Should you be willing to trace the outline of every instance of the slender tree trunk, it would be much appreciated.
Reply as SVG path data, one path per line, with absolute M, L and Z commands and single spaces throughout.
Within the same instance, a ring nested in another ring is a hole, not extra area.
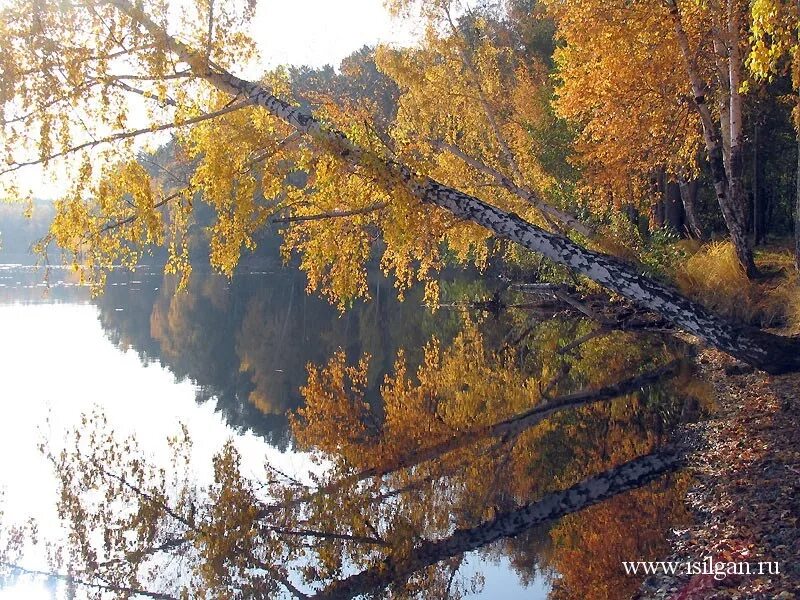
M 659 314 L 667 320 L 711 345 L 747 363 L 771 373 L 778 373 L 800 369 L 800 340 L 777 336 L 754 328 L 732 323 L 695 303 L 665 284 L 642 275 L 634 268 L 613 257 L 589 250 L 562 236 L 548 232 L 524 220 L 517 215 L 492 206 L 477 198 L 416 173 L 406 166 L 393 160 L 385 160 L 355 145 L 340 131 L 326 127 L 315 118 L 273 95 L 260 84 L 244 80 L 230 73 L 213 69 L 202 61 L 202 56 L 166 32 L 146 14 L 127 0 L 106 0 L 138 23 L 160 42 L 173 49 L 181 59 L 194 66 L 195 74 L 220 90 L 245 98 L 255 105 L 262 107 L 300 132 L 325 145 L 342 160 L 351 164 L 381 169 L 392 183 L 403 187 L 421 202 L 445 209 L 458 218 L 476 223 L 492 232 L 495 236 L 514 242 L 527 249 L 538 253 L 581 274 L 638 305 Z M 716 173 L 721 167 L 721 151 L 715 154 Z M 725 187 L 717 195 L 726 203 Z M 701 97 L 697 105 L 706 106 Z
M 686 226 L 690 236 L 696 239 L 701 240 L 705 239 L 705 234 L 701 223 L 697 215 L 696 208 L 696 204 L 698 189 L 698 184 L 696 180 L 688 182 L 684 179 L 679 179 L 679 189 L 682 202 L 684 207 L 684 211 L 686 218 Z
M 759 126 L 757 120 L 754 124 L 753 135 L 753 152 L 752 197 L 753 201 L 752 220 L 752 225 L 754 246 L 757 246 L 765 241 L 766 237 L 766 231 L 764 225 L 763 203 L 760 192 L 760 176 L 759 153 Z
M 651 212 L 651 230 L 663 227 L 665 222 L 664 192 L 663 188 L 664 184 L 664 176 L 661 170 L 651 178 L 652 193 Z
M 797 270 L 800 271 L 800 129 L 797 135 L 797 148 L 798 152 L 796 182 L 796 200 L 794 216 L 795 257 L 795 265 Z M 798 111 L 800 111 L 800 93 L 798 96 Z
M 700 117 L 715 193 L 738 258 L 748 277 L 756 276 L 757 272 L 747 234 L 744 209 L 746 205 L 743 186 L 741 180 L 743 161 L 741 153 L 741 144 L 731 144 L 730 170 L 731 176 L 726 172 L 723 147 L 716 132 L 706 98 L 706 87 L 697 70 L 686 33 L 683 26 L 676 0 L 666 0 L 673 23 L 676 36 L 690 81 L 696 109 Z M 739 80 L 734 91 L 734 81 L 730 81 L 731 112 L 730 117 L 732 141 L 735 133 L 740 138 L 740 132 L 733 127 L 734 123 L 740 126 L 741 116 L 741 97 L 738 91 Z M 729 67 L 729 77 L 734 75 L 738 78 L 741 65 L 737 63 L 736 68 Z M 733 64 L 732 56 L 728 63 Z
M 593 239 L 597 233 L 588 225 L 569 213 L 554 207 L 546 203 L 528 187 L 522 187 L 518 185 L 504 174 L 461 150 L 458 146 L 438 140 L 429 140 L 432 145 L 440 149 L 448 151 L 473 168 L 491 177 L 500 185 L 512 193 L 525 200 L 534 206 L 544 215 L 550 224 L 555 221 L 568 228 L 579 233 L 588 239 Z
M 366 570 L 331 584 L 319 592 L 309 597 L 314 600 L 344 600 L 379 591 L 393 583 L 402 584 L 413 574 L 440 561 L 484 547 L 497 540 L 516 536 L 538 525 L 551 522 L 565 515 L 579 511 L 626 491 L 640 487 L 679 467 L 681 461 L 673 455 L 663 454 L 651 454 L 633 460 L 585 480 L 565 490 L 547 494 L 537 501 L 497 515 L 494 519 L 472 528 L 456 530 L 452 535 L 440 540 L 426 540 L 412 549 L 407 556 L 390 556 Z
M 685 218 L 683 204 L 678 183 L 672 182 L 667 182 L 666 186 L 664 202 L 665 206 L 665 220 L 668 227 L 675 233 L 682 236 L 684 235 L 684 220 Z
M 729 52 L 730 110 L 730 145 L 729 202 L 735 218 L 735 234 L 739 241 L 734 240 L 737 254 L 748 277 L 755 277 L 757 273 L 747 235 L 747 195 L 744 183 L 744 168 L 745 162 L 743 112 L 742 107 L 743 102 L 741 91 L 743 62 L 740 51 L 741 25 L 739 6 L 737 0 L 727 0 Z M 730 232 L 733 238 L 734 232 Z
M 723 154 L 723 162 L 726 173 L 730 172 L 731 127 L 730 104 L 730 75 L 728 65 L 729 56 L 726 42 L 717 35 L 712 35 L 716 71 L 720 92 L 717 104 L 719 115 L 720 130 Z M 716 19 L 717 31 L 722 32 L 728 30 L 722 19 Z
M 795 256 L 795 264 L 796 268 L 800 273 L 800 72 L 800 42 L 800 26 L 798 26 L 796 32 L 796 40 L 797 48 L 793 57 L 793 82 L 797 89 L 796 105 L 794 119 L 794 124 L 797 137 L 797 150 L 798 154 L 797 159 L 796 188 L 795 192 L 796 200 L 794 218 Z M 796 17 L 799 24 L 800 22 L 800 1 L 795 4 L 796 12 Z

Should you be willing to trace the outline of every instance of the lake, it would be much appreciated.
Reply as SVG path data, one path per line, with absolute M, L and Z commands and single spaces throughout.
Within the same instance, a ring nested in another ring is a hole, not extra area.
M 391 401 L 401 397 L 404 410 L 430 408 L 413 406 L 412 398 L 437 396 L 436 423 L 424 426 L 430 439 L 520 413 L 533 396 L 551 397 L 608 384 L 681 354 L 682 349 L 660 337 L 616 332 L 591 337 L 592 322 L 559 310 L 544 319 L 521 306 L 493 316 L 468 308 L 472 299 L 489 297 L 492 286 L 470 274 L 456 274 L 441 281 L 443 308 L 432 312 L 422 306 L 422 289 L 412 289 L 400 303 L 390 282 L 376 275 L 370 277 L 371 302 L 360 302 L 343 312 L 305 291 L 305 277 L 290 269 L 249 269 L 228 280 L 197 268 L 186 291 L 176 292 L 174 280 L 149 267 L 111 272 L 103 295 L 93 299 L 68 269 L 52 269 L 45 285 L 40 269 L 0 265 L 0 314 L 3 415 L 0 427 L 4 520 L 11 523 L 35 516 L 41 536 L 63 540 L 66 530 L 55 510 L 59 479 L 37 445 L 43 442 L 57 451 L 81 424 L 81 415 L 103 415 L 116 437 L 135 435 L 142 457 L 169 471 L 172 458 L 166 441 L 185 425 L 191 437 L 191 479 L 201 485 L 214 481 L 214 455 L 230 439 L 242 458 L 241 472 L 254 481 L 270 479 L 264 464 L 304 483 L 335 468 L 298 449 L 287 414 L 304 407 L 309 364 L 321 371 L 339 351 L 348 365 L 368 354 L 361 390 L 366 408 L 381 421 L 381 435 L 412 447 L 416 438 L 392 432 L 391 423 L 404 415 Z M 480 522 L 525 500 L 562 487 L 657 447 L 702 399 L 701 386 L 684 373 L 674 381 L 637 390 L 618 399 L 559 414 L 498 444 L 475 444 L 413 468 L 437 484 L 392 502 L 375 527 L 382 529 L 402 517 L 422 539 Z M 637 584 L 621 573 L 621 560 L 648 560 L 665 551 L 665 532 L 684 521 L 681 499 L 686 479 L 677 475 L 471 553 L 458 567 L 457 583 L 469 598 L 625 597 Z M 61 597 L 65 592 L 64 583 L 26 575 L 5 582 L 0 598 Z M 25 556 L 27 568 L 47 570 L 42 551 L 30 550 Z M 399 352 L 410 375 L 402 386 L 395 380 Z M 434 569 L 421 576 L 433 588 L 441 574 Z M 358 557 L 349 554 L 343 572 L 354 571 Z M 389 474 L 396 488 L 410 476 Z M 309 436 L 332 435 L 309 426 Z M 311 559 L 293 557 L 301 567 Z

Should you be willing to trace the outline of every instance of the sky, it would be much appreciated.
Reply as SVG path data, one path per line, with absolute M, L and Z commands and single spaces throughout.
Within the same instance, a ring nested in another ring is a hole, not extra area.
M 287 473 L 305 479 L 309 470 L 318 470 L 307 454 L 292 451 L 280 452 L 252 433 L 235 433 L 214 410 L 215 402 L 196 403 L 196 387 L 189 381 L 176 381 L 171 371 L 157 363 L 144 365 L 134 350 L 121 351 L 108 339 L 99 320 L 97 307 L 90 304 L 0 304 L 0 329 L 3 333 L 0 354 L 3 376 L 0 382 L 0 438 L 0 507 L 8 523 L 19 523 L 34 516 L 44 538 L 58 538 L 61 532 L 55 509 L 57 485 L 52 468 L 36 447 L 45 437 L 57 453 L 65 439 L 65 433 L 80 425 L 80 415 L 101 408 L 119 439 L 134 433 L 141 449 L 156 465 L 169 465 L 169 451 L 165 438 L 178 433 L 183 422 L 193 438 L 192 467 L 198 482 L 209 483 L 213 480 L 212 457 L 230 437 L 241 453 L 244 475 L 263 481 L 265 460 Z M 50 598 L 42 582 L 23 580 L 18 586 L 0 587 L 0 600 L 34 600 Z M 26 567 L 47 569 L 44 556 L 35 552 L 24 558 Z M 0 277 L 13 287 L 17 272 L 0 264 Z
M 383 0 L 260 0 L 251 30 L 258 43 L 264 66 L 270 67 L 282 64 L 307 65 L 317 67 L 329 64 L 336 66 L 347 55 L 365 45 L 385 44 L 410 45 L 417 36 L 416 27 L 407 21 L 392 19 L 383 6 Z

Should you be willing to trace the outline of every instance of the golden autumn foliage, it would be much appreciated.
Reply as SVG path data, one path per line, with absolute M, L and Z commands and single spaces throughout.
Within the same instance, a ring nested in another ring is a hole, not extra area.
M 257 232 L 277 220 L 285 230 L 284 257 L 298 254 L 312 290 L 319 290 L 343 308 L 355 298 L 367 296 L 365 266 L 379 246 L 381 268 L 393 276 L 401 293 L 416 281 L 426 281 L 429 302 L 435 302 L 438 292 L 432 274 L 453 258 L 486 266 L 489 234 L 482 228 L 425 205 L 388 179 L 380 165 L 348 165 L 317 140 L 302 139 L 280 120 L 241 101 L 228 98 L 202 79 L 203 61 L 226 68 L 252 59 L 254 44 L 241 30 L 252 14 L 253 6 L 220 6 L 204 0 L 188 4 L 180 25 L 180 38 L 205 52 L 180 68 L 171 61 L 170 49 L 151 41 L 132 20 L 109 4 L 96 15 L 53 2 L 39 2 L 33 14 L 22 15 L 21 4 L 4 8 L 2 26 L 12 41 L 3 66 L 3 109 L 8 112 L 4 136 L 8 177 L 29 163 L 61 169 L 73 164 L 75 173 L 69 193 L 56 204 L 60 209 L 49 240 L 57 242 L 77 271 L 98 288 L 111 264 L 134 265 L 149 248 L 163 246 L 169 255 L 165 271 L 181 275 L 182 288 L 191 269 L 190 251 L 198 206 L 211 210 L 209 256 L 212 267 L 230 277 L 244 252 L 255 249 Z M 401 90 L 396 115 L 390 115 L 365 89 L 335 88 L 308 91 L 298 102 L 309 101 L 320 116 L 378 159 L 395 158 L 472 194 L 492 190 L 496 204 L 552 229 L 554 216 L 570 209 L 566 187 L 543 164 L 553 152 L 547 134 L 557 123 L 549 108 L 550 89 L 545 59 L 522 51 L 501 22 L 476 18 L 469 28 L 451 20 L 449 3 L 421 3 L 429 28 L 420 49 L 378 49 L 375 60 L 381 72 L 369 75 L 388 98 L 389 82 Z M 133 140 L 166 131 L 173 136 L 176 165 L 161 165 L 157 175 L 136 164 L 140 147 Z M 278 69 L 264 74 L 259 82 L 279 96 L 293 98 L 288 72 Z M 24 56 L 21 40 L 31 47 L 56 47 L 70 26 L 82 33 L 69 40 L 70 52 Z M 169 30 L 173 19 L 166 2 L 153 0 L 140 7 Z M 133 122 L 141 116 L 130 107 L 144 102 L 147 126 Z M 188 166 L 191 172 L 176 177 L 172 168 Z M 344 65 L 357 79 L 361 64 Z M 81 132 L 83 121 L 93 123 L 90 131 Z M 539 209 L 552 204 L 545 218 Z
M 61 511 L 72 537 L 52 563 L 56 571 L 68 564 L 80 578 L 98 577 L 115 588 L 161 590 L 176 597 L 278 597 L 294 586 L 315 590 L 338 583 L 352 570 L 371 570 L 382 564 L 412 561 L 419 545 L 451 535 L 454 529 L 490 524 L 496 516 L 578 482 L 593 474 L 653 450 L 668 434 L 666 429 L 679 418 L 685 398 L 703 394 L 687 371 L 666 382 L 559 412 L 542 421 L 497 434 L 496 424 L 518 421 L 542 403 L 576 390 L 595 390 L 676 355 L 657 338 L 638 340 L 623 332 L 588 337 L 564 352 L 559 351 L 589 333 L 591 324 L 553 319 L 535 326 L 514 351 L 504 345 L 508 331 L 497 323 L 468 321 L 450 345 L 433 340 L 426 346 L 420 366 L 412 368 L 402 353 L 381 389 L 381 405 L 366 399 L 368 363 L 366 357 L 351 365 L 342 351 L 322 367 L 309 367 L 309 383 L 303 391 L 309 403 L 292 419 L 298 442 L 320 460 L 316 473 L 297 476 L 265 464 L 265 471 L 246 466 L 234 442 L 227 442 L 214 457 L 209 482 L 195 482 L 189 470 L 192 442 L 185 428 L 170 441 L 170 470 L 153 466 L 132 439 L 118 440 L 101 414 L 88 415 L 62 446 L 47 450 L 61 483 Z M 586 514 L 588 521 L 565 520 L 551 531 L 552 543 L 543 543 L 547 529 L 535 530 L 535 557 L 518 556 L 513 543 L 486 549 L 498 557 L 510 553 L 521 570 L 540 564 L 561 571 L 565 585 L 613 585 L 615 575 L 602 572 L 623 552 L 655 551 L 648 535 L 675 522 L 669 499 L 682 492 L 658 486 L 621 497 Z M 455 598 L 477 585 L 479 578 L 450 585 L 454 576 L 461 578 L 462 556 L 454 555 L 408 574 L 393 590 L 400 598 L 446 590 Z M 217 287 L 207 284 L 197 302 L 214 302 L 224 308 L 227 300 Z M 626 545 L 613 524 L 625 523 L 643 534 Z M 583 560 L 584 580 L 558 561 Z M 180 558 L 182 578 L 170 577 L 170 558 Z
M 670 550 L 663 531 L 689 523 L 689 517 L 683 505 L 683 499 L 689 480 L 685 477 L 665 485 L 656 485 L 621 495 L 578 514 L 566 517 L 551 530 L 552 549 L 547 553 L 546 564 L 558 573 L 553 589 L 548 597 L 554 600 L 600 600 L 629 597 L 639 588 L 641 578 L 625 574 L 623 561 L 657 560 Z
M 750 5 L 752 18 L 751 39 L 752 44 L 747 64 L 758 79 L 772 79 L 775 75 L 790 72 L 794 90 L 800 90 L 800 10 L 793 3 L 780 0 L 753 0 Z M 800 108 L 796 104 L 793 112 L 795 127 L 800 132 Z
M 628 204 L 648 210 L 654 172 L 662 168 L 672 177 L 693 178 L 702 141 L 698 119 L 691 102 L 691 93 L 670 19 L 665 6 L 657 0 L 642 2 L 548 1 L 547 5 L 557 24 L 557 36 L 565 43 L 555 51 L 559 80 L 555 104 L 558 114 L 579 126 L 575 159 L 582 168 L 584 188 L 596 207 L 606 210 Z M 695 44 L 709 23 L 698 3 L 681 3 L 689 33 Z M 700 64 L 707 72 L 711 65 Z

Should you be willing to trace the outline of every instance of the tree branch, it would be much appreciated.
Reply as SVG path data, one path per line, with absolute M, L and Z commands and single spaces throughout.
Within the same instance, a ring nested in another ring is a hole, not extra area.
M 596 235 L 595 231 L 587 225 L 573 216 L 552 206 L 545 202 L 530 190 L 520 186 L 500 172 L 466 153 L 457 146 L 440 140 L 429 140 L 434 147 L 448 151 L 471 167 L 482 173 L 491 177 L 503 188 L 534 206 L 553 224 L 549 219 L 554 219 L 590 239 Z
M 343 211 L 336 210 L 312 215 L 301 215 L 270 219 L 272 223 L 304 222 L 347 217 L 366 214 L 386 208 L 389 202 L 379 202 L 361 208 Z
M 33 576 L 60 580 L 70 584 L 92 589 L 115 592 L 126 596 L 131 595 L 138 595 L 157 600 L 179 600 L 177 597 L 167 594 L 119 585 L 98 583 L 86 580 L 79 579 L 72 575 L 26 568 L 16 564 L 2 561 L 0 565 L 14 571 Z
M 643 486 L 659 477 L 680 467 L 681 459 L 673 454 L 662 452 L 639 457 L 623 464 L 588 478 L 567 489 L 549 493 L 536 501 L 497 515 L 494 519 L 468 529 L 458 529 L 450 536 L 436 540 L 424 540 L 405 556 L 390 556 L 359 573 L 334 582 L 310 597 L 315 600 L 343 600 L 378 591 L 393 583 L 402 584 L 414 573 L 438 562 L 484 547 L 497 540 L 516 536 L 540 524 L 551 522 L 561 517 L 599 503 L 623 492 Z
M 101 144 L 111 143 L 151 133 L 168 130 L 194 124 L 221 116 L 252 104 L 252 100 L 246 99 L 225 108 L 181 121 L 144 128 L 119 132 L 96 140 L 89 141 L 59 152 L 35 160 L 13 163 L 10 167 L 0 171 L 1 176 L 28 166 L 45 163 L 58 158 L 63 157 L 81 150 L 94 147 Z
M 130 92 L 135 93 L 163 105 L 177 106 L 177 102 L 173 99 L 169 97 L 161 98 L 152 92 L 134 87 L 121 80 L 117 80 L 109 83 L 113 86 Z

